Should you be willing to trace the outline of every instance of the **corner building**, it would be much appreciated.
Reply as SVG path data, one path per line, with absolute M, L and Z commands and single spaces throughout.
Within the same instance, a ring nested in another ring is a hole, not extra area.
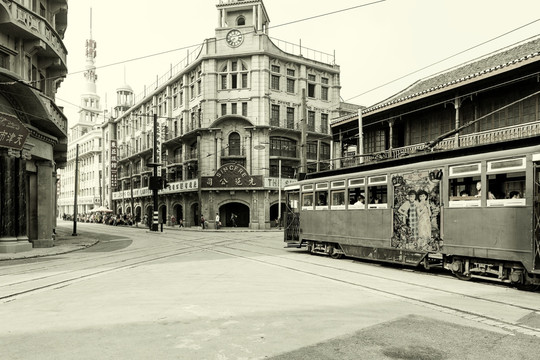
M 329 122 L 340 115 L 340 70 L 331 55 L 270 38 L 268 32 L 270 21 L 262 1 L 222 0 L 217 4 L 218 22 L 214 38 L 208 39 L 195 51 L 151 86 L 154 90 L 135 98 L 133 106 L 113 120 L 116 130 L 108 142 L 108 153 L 113 154 L 105 171 L 106 176 L 118 179 L 111 184 L 113 207 L 120 213 L 134 213 L 139 219 L 152 218 L 153 206 L 152 192 L 148 188 L 153 169 L 147 165 L 154 162 L 160 164 L 158 171 L 168 182 L 168 186 L 159 191 L 159 222 L 170 223 L 171 216 L 183 220 L 185 226 L 199 226 L 201 214 L 212 226 L 217 212 L 224 226 L 232 226 L 231 215 L 235 213 L 237 225 L 254 229 L 266 229 L 276 225 L 280 207 L 284 212 L 284 203 L 279 207 L 279 187 L 295 181 L 300 174 L 323 169 L 328 166 L 332 150 Z M 153 115 L 157 115 L 156 142 L 156 160 L 153 153 Z
M 57 188 L 56 171 L 65 165 L 67 148 L 67 121 L 62 109 L 55 104 L 55 94 L 67 73 L 67 51 L 62 41 L 67 27 L 68 2 L 64 0 L 21 1 L 2 0 L 0 4 L 0 179 L 1 183 L 0 200 L 0 253 L 24 252 L 34 247 L 50 247 L 54 245 L 54 236 Z

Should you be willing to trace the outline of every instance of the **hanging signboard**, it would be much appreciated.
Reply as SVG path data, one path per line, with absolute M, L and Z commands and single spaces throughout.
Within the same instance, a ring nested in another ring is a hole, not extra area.
M 29 133 L 28 129 L 24 125 L 20 120 L 13 116 L 5 114 L 0 114 L 0 147 L 5 147 L 12 148 L 18 150 L 22 150 L 24 144 Z

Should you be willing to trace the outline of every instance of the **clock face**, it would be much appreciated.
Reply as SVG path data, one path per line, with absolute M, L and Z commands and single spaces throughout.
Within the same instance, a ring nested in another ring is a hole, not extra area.
M 227 44 L 232 47 L 237 47 L 241 45 L 243 41 L 243 37 L 242 33 L 239 30 L 235 29 L 230 31 L 229 32 L 226 37 Z

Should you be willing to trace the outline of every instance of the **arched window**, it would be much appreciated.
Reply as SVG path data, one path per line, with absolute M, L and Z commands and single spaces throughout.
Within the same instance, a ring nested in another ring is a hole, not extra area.
M 237 26 L 244 26 L 245 24 L 245 18 L 243 16 L 239 16 L 241 17 L 238 17 L 237 22 Z
M 234 132 L 229 135 L 229 155 L 241 155 L 240 148 L 240 136 L 238 133 Z

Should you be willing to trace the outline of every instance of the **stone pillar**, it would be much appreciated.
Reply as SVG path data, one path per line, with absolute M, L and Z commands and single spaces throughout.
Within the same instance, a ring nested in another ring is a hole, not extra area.
M 0 253 L 14 253 L 32 250 L 32 245 L 28 240 L 26 229 L 26 189 L 24 161 L 20 160 L 20 151 L 6 150 L 0 151 L 0 177 L 3 181 L 3 187 L 0 193 Z
M 38 195 L 37 198 L 37 218 L 32 221 L 37 221 L 37 238 L 33 242 L 36 248 L 50 247 L 54 246 L 53 231 L 53 215 L 50 210 L 53 199 L 52 189 L 53 187 L 53 164 L 49 161 L 36 161 L 37 169 L 37 186 L 36 190 Z

